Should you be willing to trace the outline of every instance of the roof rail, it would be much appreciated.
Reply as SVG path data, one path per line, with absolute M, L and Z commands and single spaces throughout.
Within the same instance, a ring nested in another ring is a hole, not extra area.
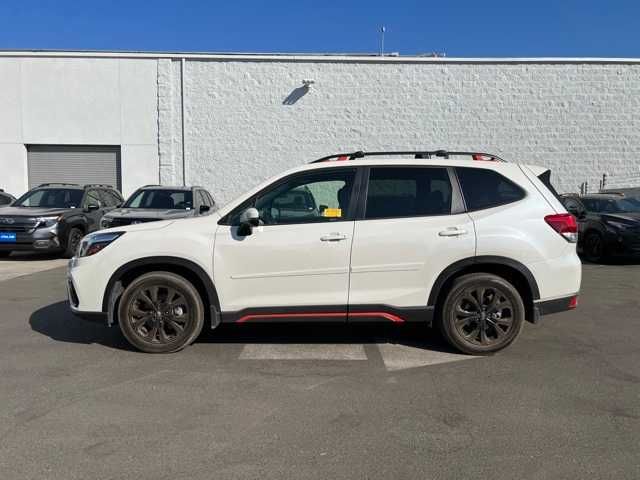
M 39 185 L 38 188 L 43 187 L 58 185 L 77 186 L 81 186 L 78 184 L 72 183 L 56 182 L 52 182 L 50 183 L 44 183 Z
M 447 159 L 451 156 L 470 156 L 475 160 L 507 162 L 496 155 L 480 152 L 456 151 L 436 150 L 434 151 L 390 151 L 384 152 L 380 151 L 370 152 L 358 151 L 350 153 L 343 153 L 325 156 L 309 163 L 319 163 L 327 161 L 353 160 L 363 158 L 367 156 L 391 156 L 412 155 L 417 159 L 429 159 L 433 157 L 438 157 Z
M 90 187 L 98 187 L 113 188 L 113 186 L 112 185 L 102 184 L 85 184 L 84 186 L 85 188 Z

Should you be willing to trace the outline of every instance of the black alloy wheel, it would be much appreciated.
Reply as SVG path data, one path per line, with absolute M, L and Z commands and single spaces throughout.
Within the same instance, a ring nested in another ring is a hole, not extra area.
M 598 263 L 604 260 L 604 240 L 601 234 L 596 232 L 592 232 L 587 235 L 585 239 L 583 248 L 585 257 L 591 262 Z
M 139 350 L 150 353 L 167 353 L 179 350 L 192 343 L 201 331 L 204 321 L 204 307 L 198 291 L 184 278 L 169 272 L 155 272 L 141 276 L 132 282 L 123 293 L 119 308 L 119 320 L 122 331 L 129 342 Z
M 490 274 L 478 273 L 463 276 L 456 280 L 444 304 L 441 326 L 444 335 L 453 346 L 468 354 L 488 354 L 503 349 L 514 341 L 520 333 L 525 315 L 523 302 L 517 290 L 503 278 Z

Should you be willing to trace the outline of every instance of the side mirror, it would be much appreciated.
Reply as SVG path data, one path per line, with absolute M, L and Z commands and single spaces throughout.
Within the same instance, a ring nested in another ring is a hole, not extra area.
M 210 206 L 208 205 L 201 205 L 199 209 L 200 214 L 202 214 L 210 211 Z
M 253 227 L 259 226 L 259 211 L 255 208 L 251 207 L 244 210 L 240 216 L 238 230 L 238 234 L 243 236 L 247 236 L 252 234 Z
M 88 204 L 86 208 L 86 209 L 88 212 L 95 211 L 100 209 L 100 206 L 96 204 Z

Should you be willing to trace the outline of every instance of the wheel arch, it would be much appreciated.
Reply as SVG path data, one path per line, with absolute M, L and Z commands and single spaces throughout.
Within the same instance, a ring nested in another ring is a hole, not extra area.
M 162 256 L 152 256 L 134 260 L 123 265 L 116 270 L 110 278 L 105 289 L 102 304 L 102 311 L 109 314 L 109 324 L 113 323 L 117 316 L 117 304 L 122 293 L 128 284 L 141 275 L 156 271 L 164 271 L 174 273 L 183 277 L 190 281 L 198 291 L 205 306 L 205 320 L 209 321 L 212 327 L 218 326 L 219 320 L 220 305 L 216 289 L 210 277 L 202 267 L 194 262 L 180 257 Z
M 462 275 L 470 273 L 489 273 L 497 275 L 512 283 L 522 297 L 526 311 L 526 319 L 531 322 L 535 321 L 534 301 L 540 298 L 539 287 L 531 271 L 522 263 L 506 257 L 492 256 L 478 256 L 468 258 L 455 262 L 440 273 L 433 285 L 428 300 L 428 307 L 439 308 L 454 280 Z

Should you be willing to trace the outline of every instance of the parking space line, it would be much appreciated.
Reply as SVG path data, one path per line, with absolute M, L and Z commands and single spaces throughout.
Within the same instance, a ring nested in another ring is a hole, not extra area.
M 379 344 L 378 347 L 380 351 L 385 367 L 388 371 L 395 371 L 444 363 L 480 358 L 467 355 L 439 351 L 396 344 Z
M 240 354 L 239 359 L 244 360 L 335 360 L 339 361 L 350 360 L 367 360 L 367 356 L 362 345 L 355 344 L 246 344 Z

